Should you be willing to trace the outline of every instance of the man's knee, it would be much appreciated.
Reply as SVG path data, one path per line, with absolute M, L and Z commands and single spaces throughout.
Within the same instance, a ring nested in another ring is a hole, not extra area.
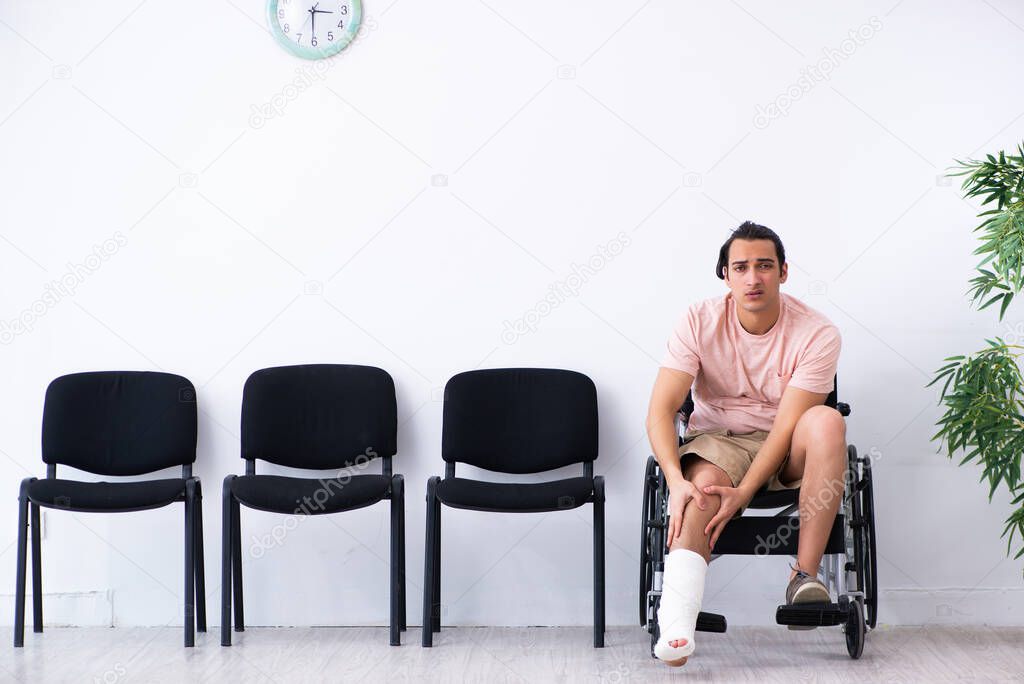
M 802 423 L 803 432 L 810 443 L 833 442 L 841 441 L 845 444 L 846 432 L 846 424 L 844 418 L 836 409 L 820 404 L 809 409 L 800 417 L 798 424 Z
M 699 491 L 703 491 L 704 487 L 713 485 L 722 486 L 732 486 L 731 478 L 727 474 L 721 467 L 699 458 L 699 462 L 693 466 L 687 478 L 692 482 Z

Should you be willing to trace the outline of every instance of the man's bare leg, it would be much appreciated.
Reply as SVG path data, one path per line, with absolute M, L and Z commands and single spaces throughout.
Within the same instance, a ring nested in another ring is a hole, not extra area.
M 714 515 L 719 511 L 720 497 L 716 495 L 705 495 L 707 508 L 703 510 L 691 501 L 684 510 L 681 534 L 677 537 L 669 548 L 669 552 L 679 549 L 688 549 L 701 555 L 706 562 L 710 562 L 709 537 L 704 534 L 704 530 Z M 721 468 L 695 455 L 687 455 L 682 463 L 684 476 L 700 490 L 709 485 L 732 486 L 730 478 Z M 675 661 L 665 661 L 669 666 L 677 667 L 686 664 L 688 657 Z M 674 649 L 685 645 L 684 639 L 668 642 Z
M 799 419 L 793 433 L 790 455 L 779 478 L 784 483 L 793 482 L 802 477 L 799 505 L 800 521 L 797 564 L 800 569 L 813 576 L 817 574 L 828 538 L 844 492 L 844 473 L 847 466 L 845 420 L 836 410 L 825 406 L 816 406 L 806 411 Z M 794 569 L 790 574 L 790 580 L 797 574 Z

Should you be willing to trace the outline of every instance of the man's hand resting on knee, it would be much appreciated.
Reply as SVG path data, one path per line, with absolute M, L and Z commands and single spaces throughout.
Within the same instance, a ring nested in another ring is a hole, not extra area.
M 691 482 L 684 478 L 680 478 L 669 484 L 669 524 L 666 545 L 669 549 L 682 532 L 682 521 L 685 509 L 691 502 L 702 510 L 707 509 L 707 501 L 705 495 Z
M 733 518 L 736 513 L 748 505 L 753 496 L 743 487 L 735 487 L 710 485 L 703 488 L 703 492 L 708 495 L 716 495 L 721 497 L 718 513 L 710 520 L 704 531 L 705 535 L 710 535 L 709 547 L 713 550 L 715 543 L 729 521 Z

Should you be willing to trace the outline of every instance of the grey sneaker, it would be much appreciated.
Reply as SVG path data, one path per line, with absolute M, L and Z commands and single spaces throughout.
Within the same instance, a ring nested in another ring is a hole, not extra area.
M 826 587 L 817 578 L 801 570 L 796 566 L 790 566 L 798 572 L 789 583 L 786 592 L 786 605 L 817 602 L 822 603 L 830 601 L 830 596 Z M 807 630 L 817 628 L 813 626 L 788 625 L 790 630 Z

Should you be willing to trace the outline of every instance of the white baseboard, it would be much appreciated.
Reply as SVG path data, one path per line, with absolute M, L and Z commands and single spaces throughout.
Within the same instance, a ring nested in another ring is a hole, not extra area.
M 43 606 L 44 626 L 49 627 L 79 626 L 98 627 L 112 627 L 114 622 L 112 591 L 92 591 L 94 592 L 43 593 Z M 0 625 L 12 626 L 14 617 L 14 594 L 0 595 Z M 30 591 L 26 598 L 25 614 L 27 631 L 32 629 L 32 599 Z
M 1024 626 L 1024 587 L 980 588 L 952 587 L 928 588 L 899 587 L 882 590 L 880 596 L 879 625 L 932 625 L 971 625 Z M 114 625 L 113 597 L 111 591 L 44 594 L 44 624 L 48 627 L 110 627 Z M 725 614 L 730 625 L 774 625 L 775 604 L 752 607 L 749 596 L 733 603 L 727 596 L 717 595 L 712 604 L 704 606 L 705 610 Z M 9 626 L 13 624 L 14 595 L 0 595 L 0 626 Z M 30 594 L 26 599 L 26 628 L 31 630 L 32 606 Z M 210 613 L 211 625 L 216 624 L 219 613 L 214 610 Z
M 976 625 L 1015 626 L 1024 625 L 1024 587 L 971 588 L 965 587 L 915 588 L 895 588 L 882 590 L 880 594 L 879 621 L 894 625 Z

